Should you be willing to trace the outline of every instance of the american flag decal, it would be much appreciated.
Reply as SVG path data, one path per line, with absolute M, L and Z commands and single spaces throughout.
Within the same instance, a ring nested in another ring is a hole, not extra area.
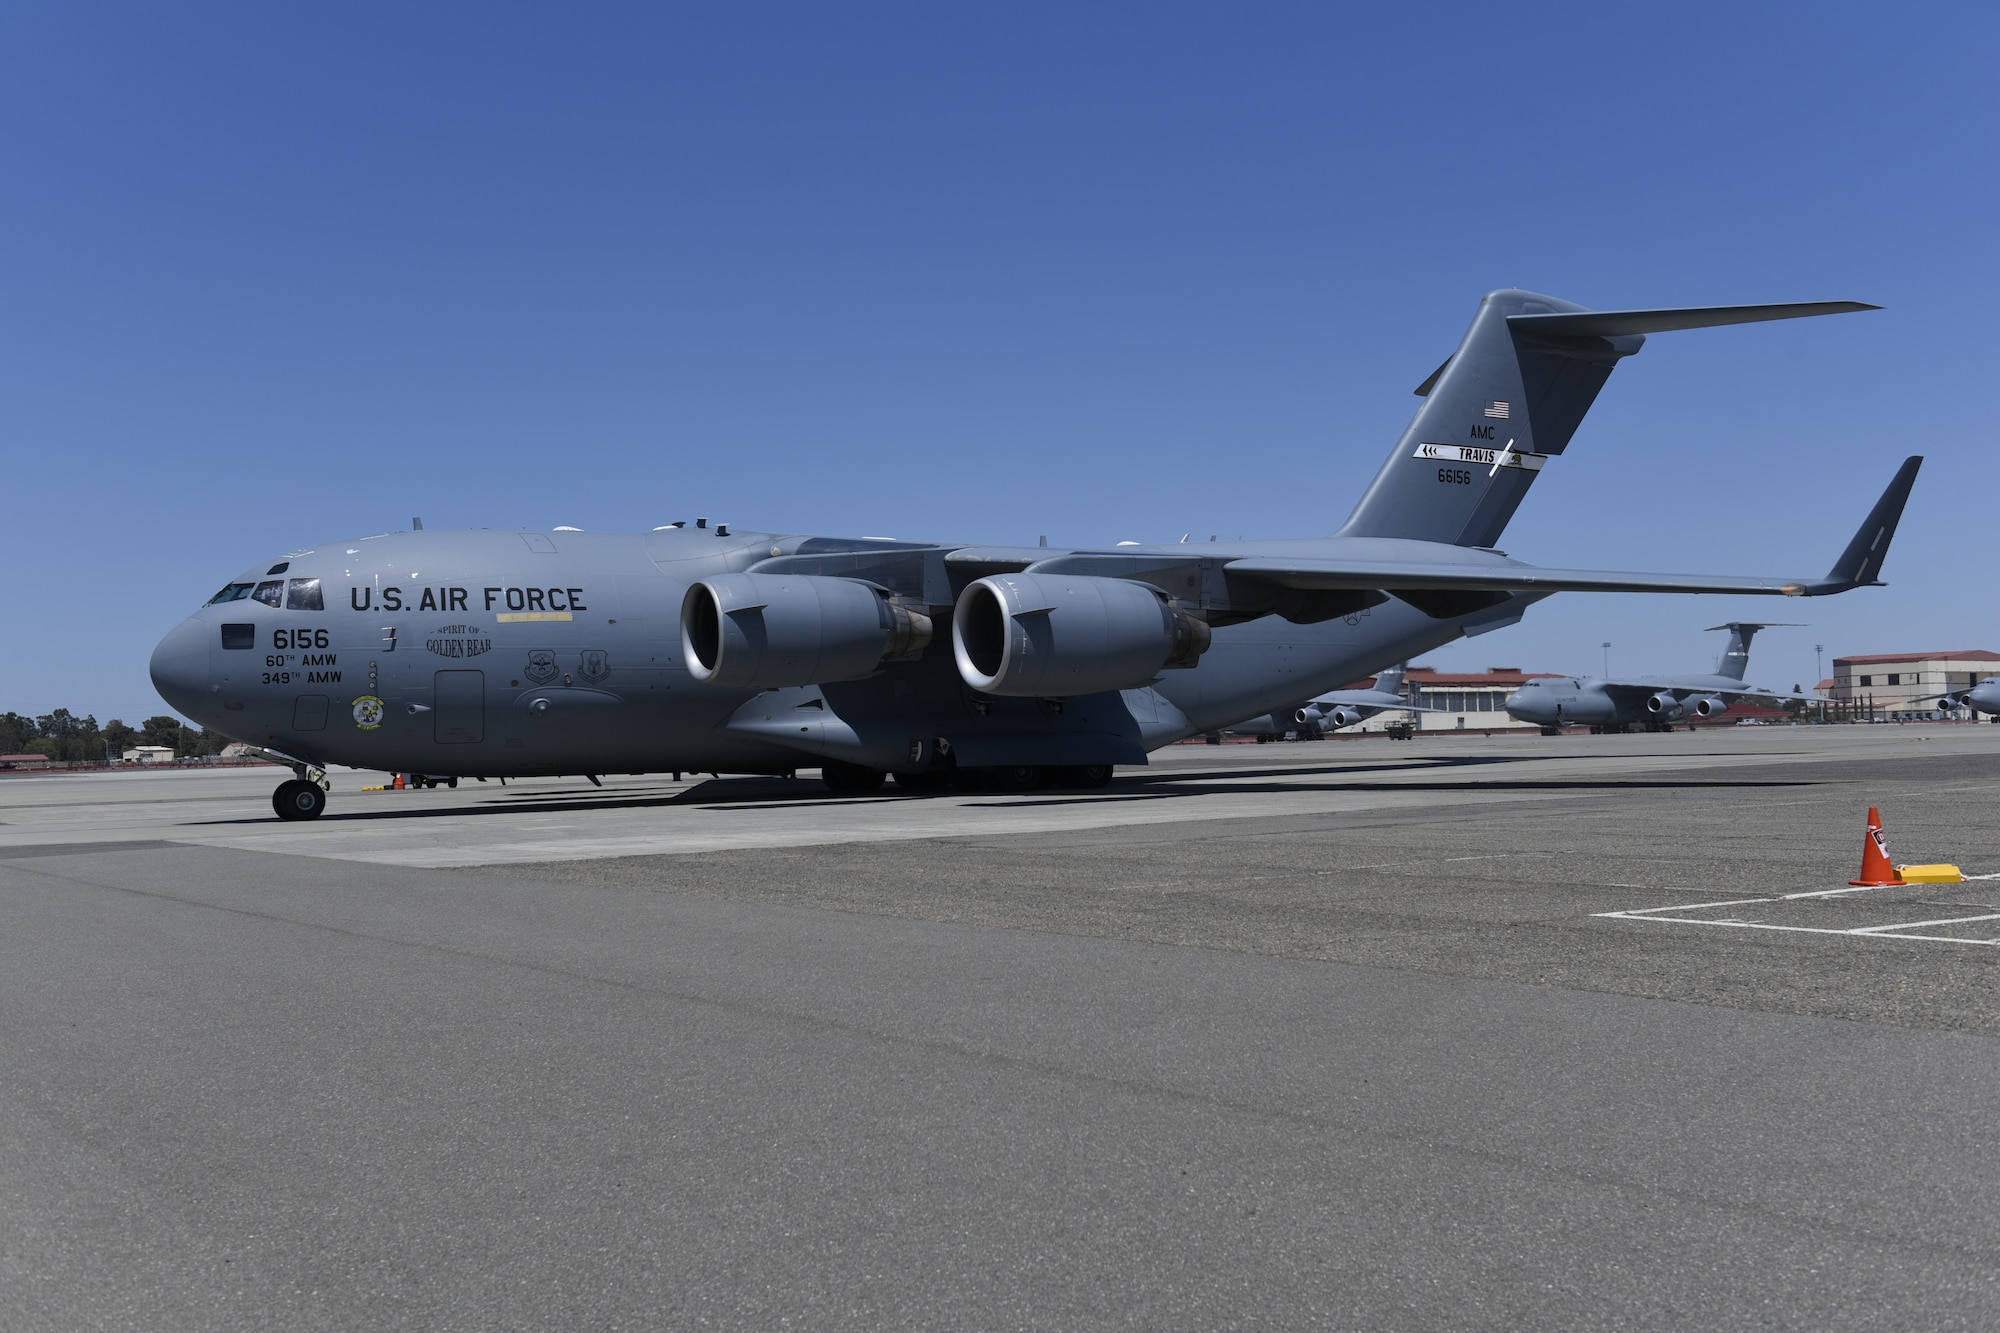
M 1503 419 L 1508 419 L 1510 415 L 1510 406 L 1509 402 L 1496 400 L 1485 403 L 1484 416 L 1488 418 Z

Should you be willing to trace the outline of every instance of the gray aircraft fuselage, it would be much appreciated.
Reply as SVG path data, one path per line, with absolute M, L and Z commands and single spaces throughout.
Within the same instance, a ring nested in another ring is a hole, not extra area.
M 153 656 L 152 677 L 167 702 L 204 727 L 319 764 L 473 777 L 660 771 L 781 772 L 815 764 L 813 753 L 725 728 L 753 700 L 782 714 L 833 697 L 843 717 L 897 716 L 896 743 L 946 737 L 961 756 L 994 762 L 1139 763 L 1151 749 L 1292 702 L 1490 624 L 1511 622 L 1536 595 L 1445 622 L 1394 601 L 1307 626 L 1270 616 L 1219 629 L 1197 668 L 1164 671 L 1152 686 L 1082 697 L 1053 717 L 1042 700 L 968 698 L 946 642 L 933 642 L 917 662 L 890 662 L 868 680 L 773 691 L 731 689 L 696 681 L 682 655 L 682 602 L 695 580 L 830 546 L 941 567 L 941 548 L 686 527 L 642 534 L 494 530 L 405 532 L 323 544 L 251 567 L 230 584 L 246 594 L 201 608 L 167 636 Z M 1198 554 L 1215 560 L 1287 547 L 1324 552 L 1332 542 L 1204 544 Z M 281 603 L 299 581 L 316 580 L 319 609 L 296 609 Z M 971 574 L 945 572 L 941 601 L 946 609 Z M 1183 557 L 1188 547 L 1138 548 Z M 281 605 L 254 599 L 259 586 Z
M 1703 699 L 1732 700 L 1746 694 L 1742 681 L 1727 677 L 1692 674 L 1672 677 L 1635 677 L 1628 681 L 1610 682 L 1598 677 L 1550 678 L 1531 680 L 1511 693 L 1505 701 L 1505 711 L 1518 720 L 1544 725 L 1577 724 L 1595 725 L 1655 721 L 1670 722 L 1685 718 L 1687 702 Z M 1664 696 L 1674 698 L 1674 706 L 1664 709 L 1648 709 L 1648 700 L 1658 700 Z
M 1530 680 L 1508 696 L 1504 708 L 1514 718 L 1548 727 L 1565 725 L 1624 726 L 1636 722 L 1664 726 L 1688 717 L 1711 717 L 1724 713 L 1735 700 L 1750 695 L 1797 699 L 1802 696 L 1745 681 L 1751 643 L 1759 631 L 1773 627 L 1770 623 L 1730 622 L 1710 629 L 1727 631 L 1730 635 L 1715 672 L 1635 677 L 1619 680 L 1602 677 L 1555 677 Z

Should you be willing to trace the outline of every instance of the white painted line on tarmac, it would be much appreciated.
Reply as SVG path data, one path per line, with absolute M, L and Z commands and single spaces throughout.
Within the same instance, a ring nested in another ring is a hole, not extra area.
M 1855 928 L 1848 932 L 1854 934 L 1868 934 L 1899 930 L 1914 930 L 1950 924 L 1960 924 L 1977 921 L 2000 920 L 2000 912 L 1982 915 L 1921 921 L 1888 926 Z
M 2000 939 L 1970 938 L 1924 934 L 1925 929 L 1947 925 L 2000 920 L 2000 913 L 1849 928 L 1811 927 L 1746 920 L 1737 917 L 1719 918 L 1689 917 L 1683 913 L 1871 892 L 1874 887 L 1908 887 L 1898 886 L 1862 886 L 1697 904 L 1684 904 L 1592 914 L 1599 918 L 1658 923 L 1829 935 L 1851 938 L 1896 939 L 1992 947 L 2000 947 Z

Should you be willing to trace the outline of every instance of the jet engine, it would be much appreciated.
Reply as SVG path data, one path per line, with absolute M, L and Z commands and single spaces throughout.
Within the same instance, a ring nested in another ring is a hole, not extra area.
M 1666 720 L 1679 717 L 1683 711 L 1683 705 L 1670 691 L 1661 691 L 1647 698 L 1645 705 L 1648 714 L 1658 719 Z
M 1208 624 L 1180 609 L 1152 585 L 1112 578 L 1019 573 L 988 576 L 968 584 L 955 605 L 952 633 L 955 658 L 963 681 L 977 691 L 1011 697 L 1062 697 L 1145 686 L 1166 666 L 1193 666 L 1212 641 Z
M 1325 729 L 1338 729 L 1353 725 L 1364 720 L 1366 715 L 1357 707 L 1343 705 L 1325 709 L 1315 705 L 1309 705 L 1295 712 L 1294 721 L 1301 725 L 1317 725 Z
M 1728 701 L 1718 696 L 1703 696 L 1688 701 L 1682 706 L 1702 719 L 1716 716 L 1726 711 L 1729 706 Z
M 698 681 L 736 688 L 762 689 L 859 679 L 873 673 L 885 660 L 919 654 L 934 636 L 931 619 L 898 603 L 884 588 L 859 580 L 835 577 L 736 573 L 704 579 L 689 587 L 682 606 L 682 648 L 690 672 Z

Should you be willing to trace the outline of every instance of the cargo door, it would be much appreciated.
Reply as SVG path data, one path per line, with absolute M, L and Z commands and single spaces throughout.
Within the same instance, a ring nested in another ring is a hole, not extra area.
M 434 713 L 436 742 L 440 744 L 459 744 L 483 742 L 484 695 L 483 670 L 442 670 L 435 673 Z

